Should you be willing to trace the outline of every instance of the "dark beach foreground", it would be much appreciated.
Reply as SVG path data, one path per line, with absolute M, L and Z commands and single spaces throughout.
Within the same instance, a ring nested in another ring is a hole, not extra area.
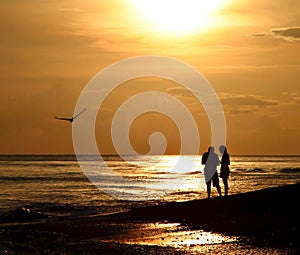
M 225 197 L 182 202 L 175 202 L 138 208 L 126 212 L 107 215 L 88 214 L 74 217 L 51 217 L 43 218 L 42 215 L 32 213 L 33 217 L 22 218 L 8 216 L 3 218 L 0 227 L 0 254 L 300 254 L 300 245 L 299 220 L 300 212 L 299 207 L 300 183 L 298 184 L 266 189 Z

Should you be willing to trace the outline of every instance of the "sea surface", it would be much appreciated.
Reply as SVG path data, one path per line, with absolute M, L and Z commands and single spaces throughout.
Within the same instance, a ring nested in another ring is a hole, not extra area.
M 92 157 L 88 159 L 88 164 L 97 166 L 96 170 L 98 173 L 96 181 L 91 182 L 87 176 L 85 169 L 82 169 L 74 155 L 0 155 L 0 214 L 13 210 L 21 206 L 30 207 L 49 215 L 66 215 L 79 214 L 96 211 L 101 214 L 123 211 L 135 207 L 172 201 L 185 201 L 206 198 L 206 190 L 200 156 L 197 160 L 196 165 L 191 169 L 185 169 L 184 164 L 181 164 L 182 171 L 174 173 L 173 169 L 180 156 L 173 155 L 157 156 L 128 156 L 125 160 L 117 156 L 103 156 L 106 167 L 102 169 Z M 241 193 L 276 186 L 300 183 L 300 156 L 231 156 L 229 187 L 229 194 Z M 192 156 L 185 156 L 186 163 L 191 160 Z M 216 190 L 212 187 L 212 196 L 217 196 Z M 221 189 L 224 186 L 220 178 Z M 112 194 L 119 194 L 116 198 Z M 123 184 L 122 179 L 127 180 Z

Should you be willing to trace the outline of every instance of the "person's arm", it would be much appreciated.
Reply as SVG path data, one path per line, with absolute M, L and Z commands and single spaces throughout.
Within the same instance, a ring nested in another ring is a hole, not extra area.
M 204 164 L 205 166 L 207 159 L 207 153 L 204 153 L 202 156 L 201 162 L 203 166 Z

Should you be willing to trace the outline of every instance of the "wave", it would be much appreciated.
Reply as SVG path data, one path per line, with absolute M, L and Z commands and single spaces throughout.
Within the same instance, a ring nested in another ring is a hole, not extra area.
M 174 195 L 185 195 L 194 194 L 198 195 L 202 193 L 194 191 L 193 191 L 180 191 L 176 192 L 172 192 L 171 194 Z
M 249 173 L 261 173 L 266 172 L 266 170 L 259 168 L 254 168 L 250 169 L 245 170 Z
M 249 169 L 245 168 L 238 167 L 236 168 L 231 168 L 230 171 L 246 171 Z
M 173 174 L 175 173 L 164 171 L 156 171 L 152 173 L 155 174 L 164 174 L 162 175 L 167 174 Z
M 282 173 L 300 173 L 300 168 L 284 168 L 279 171 Z
M 185 173 L 189 175 L 202 174 L 202 171 L 193 171 L 191 172 Z
M 0 161 L 0 166 L 5 166 L 10 169 L 20 168 L 27 167 L 37 167 L 45 169 L 47 168 L 51 168 L 55 169 L 60 168 L 70 168 L 70 167 L 78 169 L 79 168 L 78 163 L 74 162 L 59 163 L 51 162 L 33 161 L 32 162 L 28 161 L 20 161 L 12 162 Z
M 247 167 L 243 168 L 239 167 L 237 168 L 230 168 L 230 171 L 245 173 L 259 173 L 266 172 L 266 170 L 261 168 L 256 167 L 254 168 L 245 168 Z
M 0 161 L 13 161 L 11 162 L 20 161 L 77 161 L 76 156 L 74 155 L 0 155 Z
M 29 181 L 65 181 L 63 182 L 70 181 L 85 181 L 88 179 L 85 177 L 63 177 L 65 178 L 59 177 L 45 177 L 43 176 L 35 177 L 17 176 L 19 177 L 13 176 L 0 176 L 0 181 L 22 181 L 20 182 Z

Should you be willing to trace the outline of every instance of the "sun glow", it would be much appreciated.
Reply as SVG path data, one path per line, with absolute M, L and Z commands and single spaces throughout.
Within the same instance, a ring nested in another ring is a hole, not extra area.
M 142 19 L 148 26 L 151 31 L 171 35 L 182 36 L 192 34 L 214 27 L 218 22 L 217 12 L 226 5 L 229 0 L 130 0 L 137 11 L 141 15 Z

